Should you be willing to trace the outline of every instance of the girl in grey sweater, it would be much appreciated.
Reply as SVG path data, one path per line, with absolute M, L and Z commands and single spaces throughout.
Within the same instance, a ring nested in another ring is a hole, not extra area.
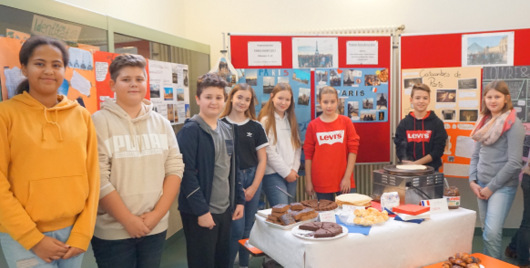
M 524 129 L 513 108 L 510 94 L 507 84 L 503 81 L 493 81 L 486 86 L 483 93 L 481 116 L 470 136 L 476 141 L 470 164 L 469 178 L 470 188 L 477 197 L 480 218 L 483 228 L 484 254 L 501 260 L 502 232 L 503 226 L 515 196 L 518 184 L 518 178 L 522 165 L 522 152 L 524 137 Z

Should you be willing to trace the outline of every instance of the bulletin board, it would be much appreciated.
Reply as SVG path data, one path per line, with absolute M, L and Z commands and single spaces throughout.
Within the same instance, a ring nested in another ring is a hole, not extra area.
M 441 170 L 448 177 L 467 178 L 470 156 L 465 150 L 456 150 L 470 143 L 469 136 L 475 120 L 475 110 L 480 110 L 484 71 L 489 67 L 478 66 L 474 67 L 465 67 L 463 63 L 462 43 L 463 35 L 508 32 L 513 32 L 514 39 L 513 46 L 513 66 L 530 65 L 530 54 L 526 52 L 530 50 L 530 29 L 517 29 L 497 31 L 438 34 L 412 35 L 403 35 L 400 40 L 401 70 L 401 119 L 405 116 L 410 108 L 410 89 L 414 74 L 420 74 L 418 77 L 424 79 L 421 81 L 431 87 L 431 104 L 436 108 L 438 97 L 443 98 L 445 93 L 450 94 L 454 89 L 457 105 L 460 97 L 468 107 L 457 107 L 453 109 L 455 113 L 447 111 L 447 117 L 442 112 L 444 104 L 439 105 L 439 109 L 433 109 L 444 122 L 449 138 L 442 160 L 444 164 Z M 449 85 L 441 87 L 436 83 L 442 78 L 435 73 L 451 72 L 453 76 L 458 72 L 462 75 L 458 78 L 454 77 L 447 81 Z M 479 108 L 471 107 L 472 102 L 479 103 Z M 430 76 L 420 76 L 422 72 L 434 74 Z M 521 104 L 525 97 L 521 97 L 517 103 Z
M 70 57 L 65 71 L 63 83 L 59 89 L 59 93 L 65 95 L 72 100 L 76 100 L 89 110 L 92 113 L 98 110 L 97 93 L 95 84 L 93 63 L 92 52 L 90 48 L 82 48 L 68 47 Z M 25 79 L 21 72 L 20 65 L 18 57 L 22 44 L 21 40 L 5 37 L 0 37 L 0 65 L 4 67 L 0 75 L 2 87 L 2 97 L 0 100 L 5 100 L 14 96 L 16 88 L 21 81 Z
M 293 65 L 293 44 L 297 39 L 308 38 L 336 39 L 338 54 L 333 56 L 333 61 L 328 67 L 322 68 L 314 68 L 310 69 L 311 81 L 309 84 L 310 92 L 309 98 L 310 104 L 306 109 L 308 114 L 314 119 L 316 114 L 316 101 L 314 97 L 316 93 L 316 84 L 320 81 L 316 81 L 315 72 L 336 70 L 334 71 L 367 69 L 366 71 L 374 72 L 384 70 L 389 74 L 391 73 L 392 43 L 390 36 L 304 36 L 282 35 L 246 35 L 230 34 L 230 48 L 231 62 L 236 69 L 285 69 L 292 73 L 295 67 L 301 67 Z M 357 163 L 379 163 L 390 162 L 390 152 L 391 146 L 389 113 L 390 109 L 391 98 L 390 94 L 391 90 L 388 90 L 387 101 L 387 109 L 383 115 L 385 118 L 379 121 L 361 122 L 353 122 L 357 132 L 360 137 L 360 145 L 357 157 Z M 369 41 L 377 43 L 377 63 L 357 64 L 348 64 L 347 47 L 349 41 Z M 281 50 L 281 58 L 270 60 L 275 65 L 261 65 L 249 64 L 249 44 L 253 42 L 270 42 L 274 44 L 272 48 Z M 387 77 L 386 86 L 390 85 L 390 81 L 391 77 Z M 329 62 L 328 58 L 321 57 L 320 60 Z M 257 91 L 263 91 L 263 88 L 253 87 Z M 329 75 L 326 82 L 331 83 Z M 373 85 L 368 89 L 373 92 Z M 363 78 L 362 83 L 366 82 Z

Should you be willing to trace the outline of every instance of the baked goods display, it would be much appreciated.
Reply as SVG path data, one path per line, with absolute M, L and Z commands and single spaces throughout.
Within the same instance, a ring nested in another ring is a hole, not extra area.
M 369 226 L 387 221 L 389 218 L 387 211 L 382 211 L 382 212 L 374 208 L 371 207 L 367 209 L 356 209 L 354 212 L 355 217 L 353 222 L 358 225 Z
M 461 267 L 470 268 L 479 268 L 480 266 L 480 259 L 470 255 L 471 254 L 465 253 L 458 253 L 453 256 L 450 256 L 447 261 L 446 261 L 442 264 L 442 268 L 463 268 Z
M 302 205 L 306 207 L 311 208 L 318 211 L 327 211 L 336 209 L 338 207 L 337 203 L 332 201 L 323 199 L 319 200 L 315 199 L 310 199 L 312 200 L 306 200 L 301 202 Z
M 293 203 L 289 205 L 285 204 L 279 204 L 273 207 L 271 213 L 267 217 L 265 221 L 285 226 L 293 224 L 297 222 L 303 221 L 315 218 L 319 215 L 314 209 L 304 207 L 301 203 Z
M 342 206 L 343 204 L 355 206 L 370 206 L 371 204 L 372 198 L 366 195 L 354 193 L 349 193 L 351 194 L 343 194 L 336 196 L 335 201 L 337 205 Z
M 305 223 L 297 227 L 301 230 L 313 231 L 313 237 L 316 238 L 333 237 L 343 233 L 343 227 L 338 224 L 330 222 L 308 222 L 310 223 Z

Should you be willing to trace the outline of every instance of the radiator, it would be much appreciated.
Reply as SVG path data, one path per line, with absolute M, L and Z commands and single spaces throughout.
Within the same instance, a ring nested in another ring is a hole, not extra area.
M 355 165 L 354 174 L 355 172 L 354 178 L 355 177 L 357 193 L 368 195 L 371 195 L 372 191 L 372 173 L 374 170 L 381 169 L 389 163 L 382 163 L 380 164 L 359 164 Z M 298 180 L 297 189 L 296 199 L 299 203 L 299 201 L 306 200 L 310 198 L 305 191 L 305 177 L 301 176 Z

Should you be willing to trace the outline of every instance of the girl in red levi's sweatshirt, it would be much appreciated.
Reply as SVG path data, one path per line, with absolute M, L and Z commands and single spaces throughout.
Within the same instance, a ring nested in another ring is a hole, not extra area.
M 318 100 L 324 112 L 320 116 L 309 123 L 307 130 L 304 144 L 306 179 L 306 193 L 311 196 L 315 193 L 318 199 L 325 199 L 333 201 L 335 196 L 344 193 L 355 192 L 355 183 L 353 173 L 355 163 L 360 139 L 351 120 L 347 116 L 337 114 L 338 98 L 337 90 L 330 86 L 323 87 L 318 95 Z
M 442 165 L 441 157 L 442 157 L 448 136 L 443 123 L 436 115 L 433 111 L 428 110 L 428 106 L 430 102 L 430 88 L 424 84 L 417 84 L 413 86 L 411 93 L 411 102 L 413 109 L 399 124 L 396 130 L 394 141 L 396 148 L 396 154 L 399 160 L 404 163 L 419 164 L 431 166 L 436 170 Z

